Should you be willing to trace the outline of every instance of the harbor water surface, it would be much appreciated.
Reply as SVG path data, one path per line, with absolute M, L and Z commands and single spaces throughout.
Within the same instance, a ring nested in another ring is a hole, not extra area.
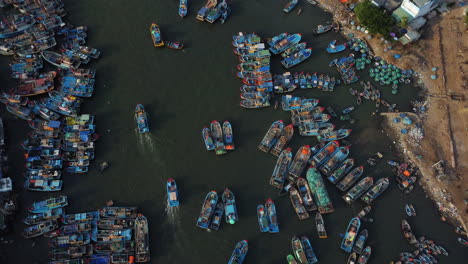
M 179 264 L 226 263 L 236 243 L 246 238 L 249 242 L 249 250 L 245 263 L 254 264 L 286 263 L 286 255 L 291 253 L 291 236 L 308 235 L 320 262 L 330 264 L 345 263 L 348 255 L 340 249 L 341 237 L 349 221 L 365 205 L 359 201 L 347 206 L 336 188 L 326 183 L 336 211 L 324 217 L 329 238 L 318 239 L 314 219 L 298 220 L 288 197 L 278 197 L 277 190 L 268 184 L 276 159 L 273 155 L 258 151 L 257 145 L 272 122 L 281 119 L 289 123 L 290 113 L 270 108 L 255 110 L 244 109 L 239 106 L 241 80 L 235 77 L 237 56 L 232 53 L 231 36 L 239 31 L 255 32 L 263 37 L 271 37 L 281 32 L 300 33 L 314 52 L 309 60 L 295 67 L 291 71 L 324 72 L 338 77 L 336 70 L 328 66 L 329 61 L 343 54 L 332 56 L 325 53 L 326 45 L 333 39 L 345 40 L 334 32 L 318 36 L 312 34 L 312 27 L 332 21 L 330 15 L 302 0 L 298 6 L 303 9 L 302 15 L 296 15 L 296 10 L 286 15 L 282 10 L 285 2 L 264 0 L 232 1 L 232 13 L 225 25 L 202 23 L 195 19 L 197 10 L 205 3 L 201 0 L 189 1 L 189 15 L 182 20 L 177 13 L 178 1 L 147 0 L 129 1 L 80 0 L 65 1 L 68 12 L 66 19 L 74 25 L 88 25 L 88 45 L 102 51 L 102 57 L 89 66 L 97 68 L 97 81 L 93 98 L 86 100 L 81 112 L 95 115 L 99 138 L 96 149 L 96 158 L 89 173 L 82 175 L 65 175 L 62 194 L 69 196 L 70 204 L 66 212 L 73 213 L 95 210 L 111 199 L 119 206 L 138 206 L 149 220 L 152 263 Z M 418 215 L 408 220 L 416 235 L 424 235 L 442 245 L 449 251 L 450 257 L 439 256 L 440 263 L 463 263 L 468 255 L 465 247 L 457 243 L 452 227 L 440 221 L 435 205 L 418 186 L 409 196 L 400 192 L 386 159 L 397 159 L 392 141 L 382 133 L 380 118 L 370 116 L 376 108 L 371 102 L 365 101 L 351 115 L 357 120 L 354 125 L 334 119 L 337 128 L 352 128 L 353 132 L 347 140 L 352 143 L 350 155 L 364 165 L 367 158 L 379 151 L 384 154 L 384 160 L 374 167 L 366 167 L 365 176 L 391 177 L 391 186 L 374 204 L 370 217 L 374 219 L 373 223 L 364 223 L 360 226 L 369 230 L 368 244 L 374 249 L 369 263 L 386 263 L 396 259 L 400 252 L 414 250 L 405 240 L 400 229 L 400 220 L 406 218 L 404 203 L 412 202 Z M 30 240 L 19 237 L 24 224 L 20 223 L 28 205 L 50 195 L 24 191 L 22 187 L 24 166 L 23 151 L 19 145 L 29 131 L 26 122 L 16 119 L 2 109 L 9 136 L 9 164 L 8 175 L 14 179 L 22 207 L 14 226 L 14 234 L 6 237 L 15 241 L 6 248 L 6 263 L 47 263 L 49 247 L 45 238 Z M 207 232 L 194 226 L 205 195 L 212 190 L 223 191 L 228 186 L 236 195 L 240 221 L 234 225 L 223 223 L 220 231 Z M 233 125 L 236 149 L 221 157 L 206 151 L 201 138 L 201 127 L 209 125 L 212 120 L 229 120 Z M 331 106 L 337 111 L 355 104 L 356 98 L 349 94 L 348 87 L 362 88 L 355 85 L 338 85 L 332 93 L 314 89 L 295 91 L 294 95 L 318 98 L 322 107 Z M 276 202 L 281 233 L 277 234 L 260 234 L 256 217 L 256 206 L 270 197 Z M 165 40 L 179 40 L 186 44 L 185 50 L 179 51 L 153 47 L 149 32 L 151 22 L 159 23 Z M 410 110 L 409 102 L 417 93 L 415 86 L 401 87 L 399 95 L 392 95 L 388 86 L 380 88 L 384 99 L 397 104 L 400 111 Z M 137 103 L 143 104 L 149 113 L 151 133 L 142 135 L 136 132 L 133 111 Z M 167 210 L 165 184 L 168 178 L 174 178 L 178 183 L 181 201 L 180 208 Z M 294 153 L 303 144 L 316 145 L 315 138 L 301 137 L 296 133 L 291 143 Z M 7 77 L 9 57 L 2 59 L 1 81 L 3 89 L 14 85 Z M 272 61 L 272 73 L 279 74 L 284 72 L 277 57 Z M 102 173 L 97 170 L 97 163 L 108 160 L 110 167 Z M 366 69 L 360 76 L 365 80 L 369 76 Z

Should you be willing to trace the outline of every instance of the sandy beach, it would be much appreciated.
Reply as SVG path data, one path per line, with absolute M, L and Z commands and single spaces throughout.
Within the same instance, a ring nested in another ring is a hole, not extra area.
M 468 115 L 466 97 L 466 76 L 467 68 L 466 59 L 468 38 L 466 34 L 466 27 L 463 22 L 464 8 L 459 7 L 439 16 L 432 18 L 424 28 L 421 39 L 410 45 L 392 44 L 392 52 L 384 52 L 384 48 L 390 46 L 375 36 L 371 39 L 367 39 L 367 34 L 351 29 L 351 21 L 356 20 L 339 1 L 318 0 L 320 7 L 332 13 L 335 20 L 341 23 L 344 35 L 352 34 L 366 39 L 376 55 L 403 69 L 413 69 L 418 73 L 419 77 L 418 85 L 424 89 L 426 111 L 419 116 L 413 115 L 414 119 L 421 123 L 424 131 L 424 138 L 420 140 L 411 139 L 405 135 L 401 134 L 400 129 L 392 123 L 393 118 L 392 114 L 387 115 L 389 132 L 395 136 L 395 141 L 399 146 L 405 158 L 419 167 L 422 177 L 419 181 L 429 195 L 437 205 L 442 215 L 442 220 L 448 219 L 453 225 L 462 225 L 466 230 L 468 210 L 466 201 L 468 190 L 468 184 L 465 176 L 468 171 L 468 166 L 462 162 L 468 158 L 468 150 L 463 143 L 468 142 Z M 441 171 L 437 172 L 433 165 L 440 161 L 444 164 L 443 169 L 444 176 L 440 176 Z M 394 59 L 393 54 L 401 54 L 401 59 Z M 437 75 L 437 80 L 430 79 L 433 74 Z M 432 71 L 433 67 L 437 67 L 436 71 Z

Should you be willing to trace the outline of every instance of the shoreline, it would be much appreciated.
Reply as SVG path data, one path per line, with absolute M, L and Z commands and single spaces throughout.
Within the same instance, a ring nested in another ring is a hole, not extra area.
M 443 220 L 447 218 L 455 227 L 461 225 L 466 231 L 468 224 L 466 216 L 467 208 L 465 201 L 466 184 L 461 176 L 468 170 L 458 166 L 457 160 L 463 160 L 463 153 L 457 153 L 457 142 L 463 143 L 464 134 L 458 141 L 454 135 L 457 131 L 453 126 L 453 112 L 460 109 L 451 109 L 450 99 L 454 100 L 447 90 L 449 80 L 456 82 L 446 76 L 451 73 L 447 68 L 447 59 L 444 54 L 443 39 L 440 23 L 443 23 L 447 16 L 440 18 L 433 19 L 425 26 L 427 31 L 433 28 L 434 32 L 430 32 L 427 40 L 421 39 L 411 45 L 404 47 L 398 43 L 392 52 L 385 52 L 383 45 L 390 46 L 391 42 L 386 45 L 378 38 L 374 36 L 370 39 L 365 38 L 370 35 L 351 29 L 351 20 L 356 20 L 354 14 L 347 11 L 345 6 L 338 1 L 316 0 L 320 8 L 332 14 L 334 22 L 339 22 L 342 28 L 341 32 L 345 38 L 349 39 L 348 34 L 352 33 L 356 37 L 365 40 L 376 55 L 403 69 L 409 69 L 413 66 L 417 66 L 418 79 L 414 81 L 425 93 L 424 104 L 430 106 L 422 119 L 413 113 L 409 114 L 421 123 L 425 135 L 421 142 L 409 142 L 398 129 L 393 128 L 392 114 L 399 115 L 399 113 L 382 113 L 383 116 L 387 116 L 385 126 L 390 138 L 397 141 L 397 147 L 404 158 L 417 166 L 421 175 L 419 181 L 426 193 L 436 204 Z M 435 171 L 431 169 L 433 164 L 437 163 L 440 159 L 446 163 L 446 173 L 456 175 L 453 177 L 447 176 L 446 183 L 436 180 Z M 443 76 L 435 80 L 431 80 L 430 75 L 435 74 L 430 68 L 436 65 L 442 69 L 436 73 Z M 449 12 L 456 12 L 449 18 L 453 20 L 458 16 L 462 15 L 462 7 Z M 436 42 L 438 46 L 434 48 L 434 52 L 426 51 L 421 47 L 432 48 L 432 42 Z M 395 53 L 403 54 L 401 59 L 395 59 L 391 56 Z M 462 60 L 464 56 L 455 52 L 456 58 Z M 444 136 L 441 136 L 441 125 L 445 126 Z M 418 159 L 419 153 L 424 153 L 424 158 Z M 434 155 L 425 155 L 429 152 L 439 152 Z M 434 53 L 440 56 L 430 56 Z M 455 33 L 451 30 L 446 30 Z

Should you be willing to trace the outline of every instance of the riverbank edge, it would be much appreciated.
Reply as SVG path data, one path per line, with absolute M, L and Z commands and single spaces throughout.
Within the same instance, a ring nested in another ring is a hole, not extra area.
M 419 182 L 427 194 L 436 204 L 440 214 L 449 221 L 452 225 L 457 226 L 461 225 L 467 231 L 467 220 L 459 213 L 462 208 L 458 208 L 445 198 L 436 179 L 434 171 L 430 169 L 433 164 L 417 158 L 422 151 L 422 147 L 416 150 L 414 146 L 409 144 L 403 137 L 403 134 L 392 125 L 392 113 L 383 114 L 385 117 L 383 126 L 390 138 L 396 142 L 397 149 L 404 158 L 414 164 L 418 167 L 421 175 Z M 353 30 L 351 27 L 350 20 L 353 16 L 346 10 L 346 6 L 341 3 L 337 0 L 316 0 L 318 3 L 318 7 L 331 14 L 333 18 L 333 22 L 337 22 L 341 24 L 342 32 L 343 36 L 348 39 L 348 34 L 352 33 L 356 36 L 365 39 L 366 35 L 359 31 Z M 366 41 L 375 54 L 375 56 L 379 56 L 387 60 L 400 67 L 399 63 L 391 58 L 389 54 L 382 53 L 383 47 L 374 41 Z M 427 85 L 427 79 L 420 76 L 419 83 L 422 89 L 430 90 L 431 85 Z M 424 141 L 437 141 L 440 139 L 436 137 L 430 138 L 426 135 Z M 414 113 L 406 113 L 413 117 L 416 116 L 421 123 L 424 129 L 425 120 L 420 120 Z M 453 209 L 458 213 L 454 214 L 447 214 L 447 208 Z M 410 50 L 412 47 L 408 47 Z M 429 100 L 429 98 L 424 99 Z

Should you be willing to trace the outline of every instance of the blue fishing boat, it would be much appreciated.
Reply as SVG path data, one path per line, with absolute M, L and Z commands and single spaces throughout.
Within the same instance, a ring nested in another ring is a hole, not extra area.
M 93 211 L 89 212 L 72 214 L 68 214 L 63 217 L 62 220 L 63 223 L 69 225 L 87 222 L 93 221 L 97 221 L 100 219 L 100 215 L 98 211 Z
M 229 121 L 224 121 L 222 128 L 223 132 L 223 139 L 226 151 L 227 150 L 233 150 L 235 149 L 233 137 L 232 127 Z
M 363 249 L 364 249 L 364 245 L 366 241 L 368 236 L 368 232 L 367 229 L 365 229 L 360 232 L 357 240 L 353 248 L 353 251 L 357 253 L 357 254 L 361 254 Z
M 250 109 L 267 107 L 270 106 L 269 97 L 264 97 L 266 98 L 258 99 L 245 99 L 240 102 L 240 105 L 245 108 L 250 108 Z
M 307 181 L 303 178 L 299 177 L 296 182 L 297 187 L 302 199 L 304 207 L 305 207 L 307 211 L 312 211 L 317 210 L 317 207 L 313 199 L 311 190 L 309 186 Z
M 50 240 L 50 245 L 55 248 L 63 248 L 72 246 L 76 246 L 88 244 L 91 242 L 91 237 L 89 233 L 85 232 L 86 233 L 82 233 L 69 235 L 55 237 Z
M 225 0 L 223 0 L 223 1 L 217 4 L 214 8 L 210 10 L 205 18 L 206 21 L 210 23 L 214 23 L 222 14 L 227 7 L 227 4 Z
M 363 252 L 359 257 L 357 261 L 357 264 L 366 264 L 368 261 L 371 255 L 372 251 L 370 246 L 367 246 L 363 251 Z M 427 263 L 435 263 L 437 262 L 429 261 L 424 261 Z
M 293 236 L 291 240 L 292 246 L 293 251 L 294 255 L 299 262 L 299 263 L 304 264 L 308 263 L 308 260 L 306 254 L 305 254 L 303 245 L 301 241 L 297 236 Z
M 289 147 L 284 150 L 281 153 L 278 158 L 271 177 L 270 180 L 270 184 L 273 186 L 281 189 L 287 176 L 289 167 L 293 156 L 291 150 Z
M 301 89 L 303 89 L 307 88 L 307 79 L 304 73 L 302 71 L 299 75 L 299 84 Z
M 362 175 L 364 170 L 364 166 L 359 166 L 361 167 L 357 167 L 350 172 L 336 185 L 337 187 L 340 191 L 346 191 L 353 183 L 357 181 L 358 178 Z
M 167 200 L 170 207 L 175 207 L 179 205 L 179 196 L 176 181 L 171 178 L 167 180 L 166 188 L 168 197 Z
M 97 232 L 96 237 L 96 242 L 112 242 L 129 241 L 132 239 L 133 229 L 113 230 L 103 230 L 99 229 Z M 141 231 L 137 228 L 135 228 L 135 234 L 139 231 Z
M 33 225 L 50 220 L 55 220 L 61 218 L 65 213 L 65 212 L 64 208 L 56 208 L 40 213 L 34 214 L 30 214 L 23 219 L 23 223 L 27 224 L 28 225 Z
M 350 129 L 338 129 L 340 130 L 335 130 L 330 132 L 321 134 L 322 135 L 317 136 L 317 140 L 320 142 L 323 142 L 335 140 L 339 140 L 347 137 L 353 131 Z
M 207 194 L 207 195 L 202 206 L 201 212 L 197 221 L 196 226 L 204 229 L 208 229 L 209 226 L 218 200 L 218 196 L 216 191 L 212 191 Z
M 25 30 L 29 28 L 36 23 L 34 16 L 27 14 L 16 14 L 8 17 L 2 18 L 2 23 L 0 29 L 0 39 L 3 39 L 12 38 L 16 36 L 21 35 Z
M 224 24 L 226 21 L 231 12 L 231 7 L 227 6 L 225 10 L 222 12 L 220 20 L 221 24 Z
M 84 173 L 88 172 L 89 168 L 84 166 L 71 166 L 67 168 L 67 172 L 72 173 Z
M 388 188 L 389 184 L 389 182 L 388 178 L 382 178 L 378 180 L 377 181 L 362 197 L 361 200 L 368 204 L 370 204 L 376 199 Z
M 275 45 L 270 47 L 270 51 L 275 54 L 279 54 L 288 49 L 294 46 L 299 43 L 302 37 L 301 34 L 291 34 L 293 35 L 289 35 L 285 38 L 276 43 L 275 44 Z M 302 50 L 300 50 L 290 54 L 291 55 L 297 53 Z
M 334 41 L 330 42 L 327 48 L 327 52 L 330 53 L 337 53 L 342 51 L 346 49 L 346 44 L 344 44 L 336 45 L 337 41 L 338 40 L 332 40 Z M 336 60 L 335 63 L 336 65 Z
M 337 141 L 331 141 L 322 147 L 309 161 L 309 162 L 312 166 L 319 167 L 330 158 L 330 155 L 336 151 L 339 147 L 339 142 Z
M 218 230 L 222 222 L 224 211 L 224 204 L 221 202 L 217 203 L 217 204 L 213 214 L 212 220 L 210 225 L 209 228 L 213 230 Z
M 247 254 L 248 250 L 248 242 L 247 240 L 243 240 L 243 241 L 238 242 L 228 262 L 228 264 L 242 264 Z
M 202 131 L 202 134 L 205 145 L 207 150 L 214 150 L 215 148 L 215 147 L 212 136 L 211 131 L 208 127 L 204 127 Z
M 290 33 L 282 33 L 274 37 L 267 41 L 267 43 L 269 46 L 273 46 L 280 41 L 286 38 L 289 34 Z
M 340 164 L 338 168 L 334 171 L 333 170 L 332 174 L 327 177 L 328 180 L 334 184 L 335 184 L 351 170 L 354 165 L 354 159 L 352 158 L 348 158 Z
M 62 54 L 57 53 L 50 51 L 45 50 L 41 52 L 41 56 L 48 62 L 57 67 L 67 69 L 76 69 L 81 65 L 81 61 L 73 57 L 71 58 Z
M 305 42 L 301 42 L 287 49 L 282 53 L 281 54 L 282 57 L 285 58 L 292 54 L 293 54 L 305 49 L 307 47 L 307 43 Z
M 326 163 L 319 167 L 319 171 L 323 173 L 326 177 L 327 176 L 333 171 L 334 171 L 339 164 L 346 159 L 349 154 L 349 147 L 340 147 L 333 153 L 332 154 Z
M 143 105 L 139 104 L 138 104 L 135 109 L 135 116 L 134 116 L 137 123 L 138 132 L 141 133 L 149 133 L 149 127 L 147 115 Z
M 18 117 L 25 120 L 31 120 L 33 119 L 35 115 L 33 111 L 29 108 L 25 106 L 23 106 L 17 103 L 12 103 L 8 102 L 6 105 L 6 109 L 9 110 L 7 111 Z
M 263 232 L 269 232 L 268 217 L 267 213 L 265 210 L 264 206 L 261 204 L 257 206 L 257 217 L 259 225 L 260 231 Z
M 291 0 L 291 2 L 287 3 L 284 8 L 283 11 L 287 13 L 288 13 L 297 5 L 298 1 L 299 0 Z
M 159 47 L 164 45 L 164 41 L 162 39 L 161 32 L 159 26 L 155 23 L 153 22 L 150 27 L 151 39 L 152 37 L 153 44 L 155 47 Z
M 351 107 L 348 107 L 342 110 L 343 115 L 344 114 L 348 114 L 352 112 L 355 108 L 354 106 L 349 106 Z
M 341 249 L 345 250 L 347 252 L 351 252 L 354 244 L 355 243 L 355 239 L 359 230 L 360 226 L 361 223 L 359 218 L 355 217 L 350 220 L 350 221 L 341 244 Z
M 179 9 L 178 13 L 182 18 L 186 16 L 188 12 L 188 0 L 180 0 L 179 3 Z
M 341 197 L 349 204 L 350 204 L 356 200 L 361 196 L 372 186 L 374 182 L 372 177 L 365 177 L 357 184 L 352 188 L 344 195 Z
M 261 150 L 267 153 L 268 153 L 277 141 L 277 140 L 280 136 L 283 129 L 284 125 L 282 120 L 277 120 L 279 121 L 276 121 L 272 124 L 258 147 Z
M 307 263 L 309 264 L 313 264 L 318 262 L 318 260 L 308 237 L 304 236 L 301 236 L 301 242 L 307 259 Z
M 67 196 L 58 196 L 60 197 L 51 198 L 41 201 L 33 203 L 32 205 L 28 210 L 33 213 L 44 213 L 54 209 L 63 207 L 68 205 L 68 200 Z
M 225 208 L 225 217 L 226 223 L 233 224 L 234 224 L 239 221 L 239 217 L 238 217 L 235 199 L 234 195 L 230 189 L 226 188 L 223 193 L 222 198 Z
M 278 233 L 279 231 L 279 226 L 277 218 L 276 208 L 275 204 L 272 199 L 268 198 L 265 204 L 265 207 L 268 218 L 268 224 L 269 232 L 272 233 Z
M 325 33 L 329 31 L 333 28 L 333 25 L 318 25 L 314 30 L 313 28 L 313 33 L 317 35 L 320 34 Z
M 210 127 L 211 129 L 212 135 L 215 145 L 215 151 L 216 155 L 221 155 L 227 153 L 226 148 L 224 143 L 223 134 L 223 130 L 219 122 L 215 120 L 213 120 Z
M 308 58 L 309 58 L 312 52 L 312 48 L 309 48 L 293 54 L 286 58 L 281 61 L 282 65 L 286 68 L 289 68 L 294 66 L 302 62 Z
M 405 207 L 405 211 L 407 215 L 411 217 L 412 216 L 416 216 L 416 212 L 412 204 L 406 204 Z
M 24 184 L 24 188 L 25 188 L 32 191 L 60 191 L 62 187 L 62 180 L 48 180 L 40 178 L 36 179 L 32 179 L 26 180 Z
M 310 73 L 307 73 L 306 76 L 306 88 L 310 88 L 308 89 L 312 88 L 312 77 Z
M 54 230 L 58 228 L 58 224 L 56 220 L 48 220 L 46 221 L 26 228 L 22 233 L 22 235 L 26 238 L 31 238 L 43 235 Z

